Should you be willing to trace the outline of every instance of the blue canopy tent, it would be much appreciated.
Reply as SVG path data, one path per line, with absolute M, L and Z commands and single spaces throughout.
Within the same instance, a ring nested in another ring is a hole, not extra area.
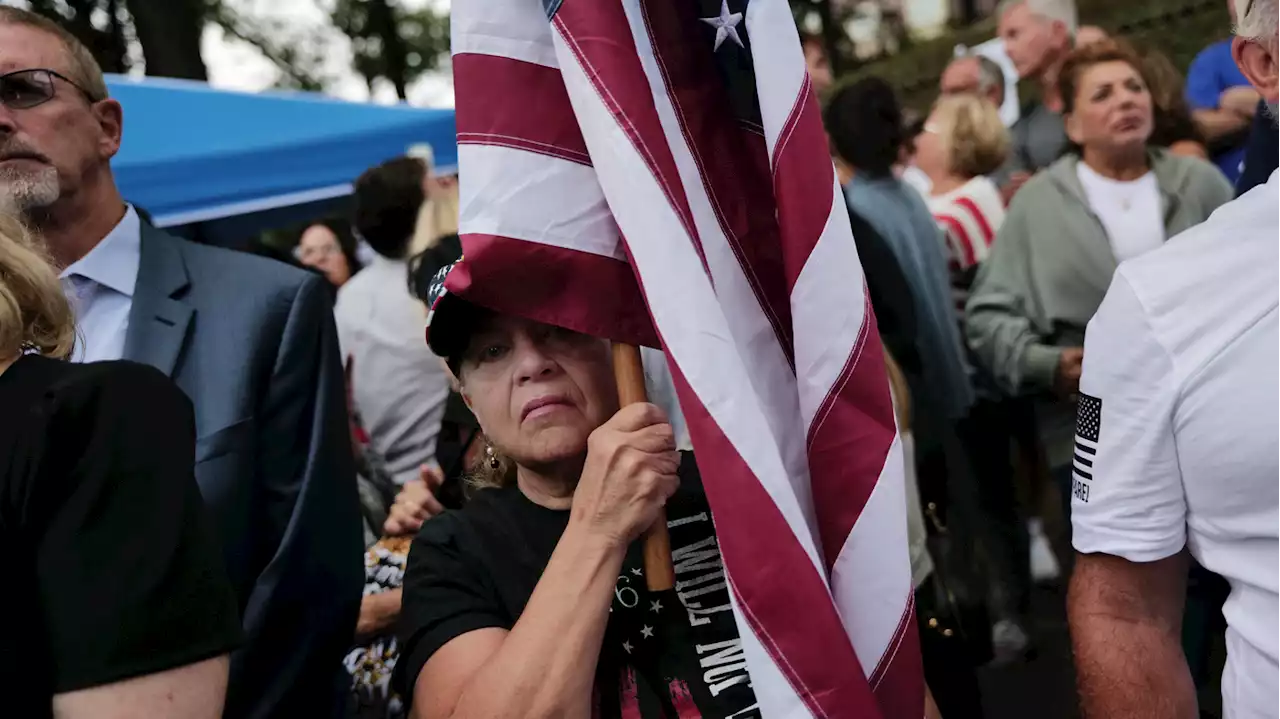
M 357 176 L 368 167 L 422 146 L 429 146 L 437 172 L 454 172 L 457 162 L 454 111 L 346 102 L 313 93 L 287 92 L 242 93 L 217 90 L 196 81 L 108 76 L 109 91 L 124 107 L 124 140 L 112 167 L 124 198 L 149 214 L 154 223 L 215 244 L 233 245 L 262 231 L 321 216 L 342 207 Z

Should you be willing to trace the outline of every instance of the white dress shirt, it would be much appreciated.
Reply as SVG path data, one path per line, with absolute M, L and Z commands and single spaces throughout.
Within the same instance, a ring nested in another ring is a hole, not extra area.
M 140 263 L 141 243 L 141 222 L 133 207 L 129 206 L 124 216 L 114 229 L 86 255 L 64 269 L 60 275 L 63 287 L 74 308 L 78 334 L 72 361 L 89 362 L 122 359 L 130 312 Z
M 408 270 L 406 262 L 377 256 L 339 290 L 334 311 L 344 366 L 349 359 L 354 363 L 351 377 L 353 398 L 375 449 L 381 453 L 394 480 L 399 484 L 417 479 L 420 465 L 436 465 L 436 446 L 450 385 L 442 362 L 430 350 L 425 341 L 426 307 L 409 293 Z

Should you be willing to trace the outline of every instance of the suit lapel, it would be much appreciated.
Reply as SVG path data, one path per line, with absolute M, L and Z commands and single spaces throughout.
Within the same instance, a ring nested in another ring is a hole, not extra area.
M 124 352 L 125 358 L 154 366 L 172 378 L 183 348 L 195 310 L 182 299 L 190 283 L 178 240 L 144 222 L 141 234 L 141 257 Z

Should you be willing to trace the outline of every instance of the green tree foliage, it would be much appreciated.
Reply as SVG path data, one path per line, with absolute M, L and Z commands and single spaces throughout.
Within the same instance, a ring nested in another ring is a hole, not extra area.
M 300 28 L 285 20 L 257 17 L 236 0 L 26 0 L 29 8 L 64 25 L 93 52 L 105 71 L 123 73 L 142 66 L 149 75 L 206 80 L 208 74 L 200 54 L 200 35 L 208 24 L 218 25 L 226 36 L 251 45 L 280 70 L 280 87 L 317 91 L 323 90 L 330 79 L 323 68 L 331 49 L 332 28 L 351 38 L 354 70 L 363 77 L 371 90 L 378 80 L 388 81 L 403 100 L 410 84 L 425 72 L 438 68 L 449 51 L 449 17 L 427 8 L 408 10 L 400 0 L 323 0 L 333 27 Z
M 1078 0 L 1079 19 L 1082 24 L 1098 25 L 1112 35 L 1125 38 L 1139 46 L 1155 48 L 1167 55 L 1181 72 L 1185 72 L 1195 54 L 1212 42 L 1227 37 L 1230 32 L 1230 17 L 1226 3 L 1216 0 Z M 869 74 L 884 78 L 896 87 L 905 105 L 925 112 L 936 98 L 940 75 L 952 58 L 956 44 L 974 46 L 995 36 L 996 28 L 995 18 L 987 18 L 976 24 L 956 28 L 940 37 L 908 47 L 898 54 L 876 60 L 852 69 L 837 79 L 843 83 Z M 1020 83 L 1020 90 L 1026 100 L 1037 91 L 1033 83 Z
M 129 49 L 135 44 L 140 47 L 141 57 L 148 74 L 201 80 L 206 79 L 206 69 L 199 51 L 200 30 L 204 14 L 202 0 L 168 0 L 161 2 L 114 0 L 29 0 L 30 8 L 61 23 L 89 47 L 107 72 L 124 72 L 136 65 L 138 59 Z
M 399 97 L 405 99 L 407 86 L 423 73 L 435 69 L 449 50 L 449 17 L 425 8 L 410 12 L 392 0 L 337 0 L 331 15 L 333 24 L 351 39 L 354 55 L 354 67 L 370 87 L 379 79 L 385 79 L 394 86 Z

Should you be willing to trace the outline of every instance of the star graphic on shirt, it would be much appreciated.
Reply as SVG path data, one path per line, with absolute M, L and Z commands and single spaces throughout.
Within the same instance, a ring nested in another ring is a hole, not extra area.
M 651 602 L 650 612 L 661 612 L 662 606 L 660 600 L 655 600 Z
M 736 28 L 743 19 L 742 13 L 731 13 L 728 7 L 727 0 L 722 0 L 721 10 L 718 17 L 700 18 L 701 21 L 715 28 L 716 33 L 713 51 L 717 51 L 726 38 L 730 39 L 741 48 L 745 48 Z
M 630 570 L 633 575 L 638 576 L 642 576 L 642 570 L 639 568 L 634 568 Z
M 629 654 L 633 652 L 633 647 L 627 639 L 622 645 L 625 651 Z
M 652 627 L 646 625 L 642 627 L 641 632 L 644 638 L 652 638 L 654 631 Z

